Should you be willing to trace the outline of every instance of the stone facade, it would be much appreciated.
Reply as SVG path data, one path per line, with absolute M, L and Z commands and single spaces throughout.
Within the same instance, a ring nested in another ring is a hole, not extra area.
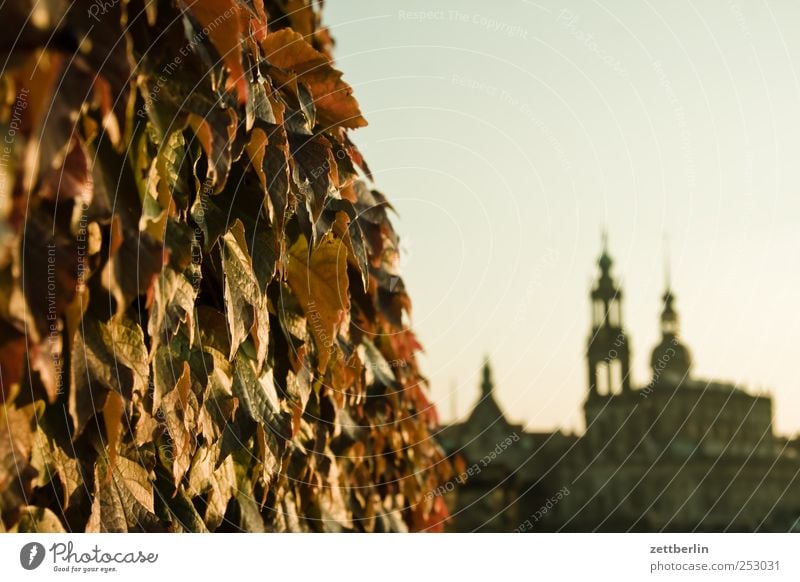
M 587 346 L 588 390 L 584 405 L 585 433 L 581 436 L 552 433 L 532 433 L 508 422 L 494 396 L 489 365 L 485 363 L 480 399 L 466 421 L 444 427 L 439 434 L 440 443 L 465 471 L 450 491 L 443 491 L 452 515 L 449 529 L 456 531 L 798 531 L 800 520 L 800 448 L 795 440 L 773 435 L 771 397 L 749 393 L 737 385 L 693 378 L 691 352 L 681 341 L 675 299 L 668 282 L 661 319 L 662 339 L 651 357 L 652 377 L 647 386 L 631 387 L 628 340 L 622 321 L 622 294 L 611 275 L 612 260 L 605 249 L 598 262 L 600 274 L 592 292 L 592 325 Z M 493 455 L 486 456 L 510 435 L 517 435 L 513 443 Z

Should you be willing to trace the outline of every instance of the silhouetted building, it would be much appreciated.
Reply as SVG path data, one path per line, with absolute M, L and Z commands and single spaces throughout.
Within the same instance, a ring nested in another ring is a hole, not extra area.
M 662 338 L 651 354 L 652 379 L 645 387 L 631 388 L 630 350 L 622 319 L 622 293 L 611 273 L 612 261 L 604 243 L 599 276 L 591 292 L 592 322 L 587 348 L 588 392 L 584 407 L 586 432 L 580 437 L 554 433 L 529 433 L 509 423 L 494 397 L 488 361 L 485 365 L 480 399 L 466 421 L 444 427 L 439 436 L 444 448 L 473 472 L 463 475 L 451 492 L 443 492 L 452 512 L 451 531 L 796 531 L 800 517 L 800 450 L 797 441 L 773 435 L 771 397 L 754 395 L 733 384 L 693 377 L 691 352 L 680 340 L 679 317 L 669 280 L 664 294 L 661 321 Z M 511 434 L 518 439 L 485 462 L 487 454 Z

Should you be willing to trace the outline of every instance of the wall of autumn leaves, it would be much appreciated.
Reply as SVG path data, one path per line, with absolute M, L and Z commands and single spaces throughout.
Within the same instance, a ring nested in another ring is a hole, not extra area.
M 312 0 L 216 0 L 69 2 L 65 0 L 11 0 L 0 7 L 5 30 L 0 97 L 0 531 L 391 531 L 440 529 L 446 514 L 441 498 L 428 495 L 451 471 L 431 436 L 437 420 L 413 355 L 420 347 L 407 325 L 411 306 L 398 273 L 398 239 L 389 220 L 390 203 L 371 186 L 370 172 L 348 132 L 366 124 L 351 90 L 331 61 L 331 39 Z

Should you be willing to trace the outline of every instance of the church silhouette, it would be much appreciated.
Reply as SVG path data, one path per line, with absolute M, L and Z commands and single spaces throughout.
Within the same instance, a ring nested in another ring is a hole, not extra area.
M 452 515 L 448 526 L 451 531 L 582 531 L 800 531 L 800 445 L 796 440 L 775 436 L 772 427 L 772 397 L 752 394 L 735 384 L 693 377 L 691 350 L 681 341 L 676 299 L 667 276 L 660 323 L 662 338 L 651 354 L 651 380 L 640 388 L 631 386 L 629 341 L 623 323 L 622 290 L 612 275 L 613 262 L 604 237 L 603 251 L 598 261 L 599 275 L 591 291 L 592 321 L 587 345 L 588 389 L 584 405 L 585 433 L 580 435 L 526 432 L 523 427 L 509 422 L 495 397 L 489 361 L 484 364 L 480 398 L 465 421 L 443 427 L 437 438 L 459 469 L 452 486 L 436 492 L 444 496 Z M 498 452 L 498 445 L 510 437 L 516 440 Z

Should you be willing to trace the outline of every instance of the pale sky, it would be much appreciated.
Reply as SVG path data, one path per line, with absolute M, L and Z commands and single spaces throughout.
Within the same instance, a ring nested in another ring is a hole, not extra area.
M 648 383 L 650 351 L 659 339 L 658 318 L 664 285 L 665 234 L 684 340 L 694 352 L 695 376 L 742 382 L 754 392 L 767 390 L 774 396 L 776 430 L 784 435 L 800 432 L 800 36 L 800 6 L 794 1 L 529 1 L 525 0 L 408 2 L 329 0 L 322 15 L 337 41 L 335 56 L 371 125 L 352 134 L 375 174 L 377 188 L 386 193 L 400 214 L 394 223 L 402 238 L 404 278 L 414 303 L 413 325 L 427 352 L 420 359 L 443 420 L 466 414 L 476 400 L 483 354 L 491 354 L 499 400 L 511 420 L 526 423 L 531 430 L 583 428 L 581 407 L 586 393 L 585 349 L 589 326 L 588 288 L 595 274 L 602 227 L 607 226 L 615 274 L 623 279 L 625 320 L 633 350 L 633 384 Z

